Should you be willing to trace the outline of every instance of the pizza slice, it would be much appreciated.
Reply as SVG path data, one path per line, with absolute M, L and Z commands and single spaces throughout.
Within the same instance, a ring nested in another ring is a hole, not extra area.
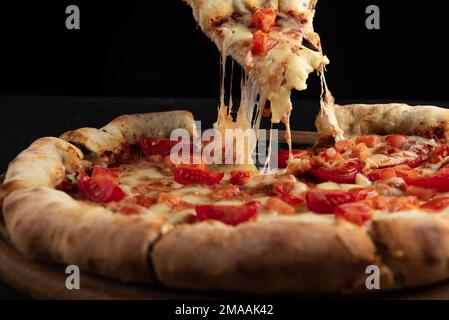
M 319 36 L 313 30 L 313 19 L 315 11 L 316 0 L 289 0 L 271 1 L 249 0 L 185 0 L 193 8 L 193 15 L 203 31 L 217 46 L 223 58 L 223 78 L 225 73 L 225 65 L 226 57 L 230 56 L 242 66 L 246 74 L 242 82 L 242 96 L 236 122 L 231 117 L 231 106 L 227 107 L 224 102 L 224 80 L 222 80 L 222 95 L 220 108 L 218 116 L 218 128 L 241 128 L 246 129 L 259 126 L 261 116 L 265 109 L 266 101 L 270 101 L 271 122 L 276 123 L 283 122 L 287 128 L 287 141 L 290 141 L 289 119 L 292 108 L 290 97 L 292 89 L 303 90 L 307 88 L 306 82 L 309 74 L 314 71 L 323 72 L 324 66 L 329 63 L 327 57 L 323 55 Z M 327 103 L 323 105 L 332 125 L 332 106 Z M 326 90 L 327 101 L 331 102 L 330 93 Z M 253 124 L 254 114 L 256 119 Z

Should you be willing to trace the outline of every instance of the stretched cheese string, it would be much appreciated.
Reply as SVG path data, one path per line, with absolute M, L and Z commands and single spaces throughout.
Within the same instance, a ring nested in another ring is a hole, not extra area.
M 332 128 L 335 139 L 337 142 L 343 140 L 344 140 L 344 132 L 339 126 L 335 111 L 335 100 L 328 88 L 324 73 L 324 68 L 319 72 L 321 83 L 321 91 L 320 104 L 321 108 L 320 117 L 325 117 L 325 123 L 328 123 Z

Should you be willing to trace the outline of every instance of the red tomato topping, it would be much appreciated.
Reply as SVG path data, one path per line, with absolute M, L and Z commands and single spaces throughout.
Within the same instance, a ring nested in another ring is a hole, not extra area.
M 169 139 L 153 139 L 145 137 L 142 137 L 138 139 L 138 144 L 145 154 L 150 156 L 153 155 L 157 155 L 166 156 L 170 154 L 172 148 L 177 144 L 178 144 L 178 141 L 172 141 Z
M 340 153 L 343 153 L 355 147 L 355 142 L 352 140 L 341 140 L 343 141 L 336 142 L 334 146 L 335 150 Z
M 274 47 L 277 43 L 277 41 L 269 38 L 268 34 L 261 31 L 258 31 L 253 34 L 253 39 L 252 46 L 251 50 L 253 55 L 263 55 Z
M 155 205 L 155 200 L 151 197 L 143 195 L 139 195 L 137 198 L 137 204 L 147 208 L 151 207 L 154 203 Z
M 236 185 L 243 185 L 247 183 L 252 179 L 253 175 L 253 173 L 249 171 L 233 171 L 229 174 L 231 175 L 230 182 L 231 184 Z
M 291 195 L 290 193 L 293 189 L 294 188 L 294 184 L 289 182 L 280 184 L 278 183 L 273 185 L 273 189 L 276 194 L 278 194 L 278 198 L 292 206 L 300 206 L 304 204 L 305 200 L 301 198 Z
M 418 168 L 423 163 L 423 159 L 422 156 L 420 156 L 415 159 L 416 160 L 411 161 L 406 164 L 407 165 L 411 168 Z
M 337 206 L 335 209 L 335 215 L 357 225 L 362 225 L 366 222 L 372 219 L 373 214 L 372 209 L 367 203 L 362 201 L 360 202 L 350 203 Z
M 293 215 L 295 212 L 295 208 L 290 205 L 282 200 L 274 197 L 271 197 L 267 202 L 265 206 L 266 206 L 267 210 L 272 211 L 274 211 L 280 214 L 287 215 Z
M 306 198 L 307 208 L 310 210 L 318 213 L 329 214 L 334 212 L 336 207 L 340 205 L 359 201 L 367 199 L 376 195 L 376 192 L 372 189 L 354 189 L 349 191 L 331 190 L 320 190 L 308 192 L 306 194 Z
M 431 163 L 438 163 L 445 159 L 445 158 L 449 156 L 449 146 L 445 145 L 437 145 L 432 151 L 428 160 Z
M 118 184 L 119 180 L 119 177 L 122 172 L 123 171 L 119 168 L 110 169 L 101 167 L 102 166 L 94 166 L 92 170 L 92 178 L 97 180 L 102 179 L 106 179 L 116 184 Z
M 252 16 L 250 25 L 266 33 L 270 32 L 270 30 L 274 23 L 276 18 L 277 12 L 275 9 L 271 8 L 261 8 L 256 10 L 256 11 Z
M 374 209 L 383 210 L 390 212 L 396 212 L 408 210 L 413 209 L 419 206 L 419 199 L 415 196 L 406 196 L 390 198 L 381 196 L 370 199 L 371 205 Z
M 281 169 L 287 168 L 287 162 L 289 159 L 289 150 L 279 150 L 278 153 L 278 168 L 282 168 Z M 306 153 L 306 151 L 300 150 L 292 150 L 292 153 L 293 159 L 298 159 L 302 157 L 300 156 Z
M 422 209 L 430 211 L 440 211 L 446 209 L 448 206 L 449 208 L 449 197 L 441 197 L 443 198 L 438 198 L 430 201 L 421 206 Z
M 351 184 L 355 183 L 355 179 L 357 174 L 361 172 L 362 168 L 362 164 L 355 162 L 348 162 L 336 168 L 332 169 L 322 167 L 310 168 L 309 173 L 313 176 L 324 181 L 332 181 L 338 183 L 346 183 Z
M 92 178 L 85 173 L 81 173 L 78 185 L 79 190 L 82 195 L 87 199 L 96 202 L 101 203 L 105 203 L 122 200 L 124 198 L 124 194 L 120 187 L 112 180 L 109 179 L 104 176 L 99 177 L 98 175 Z
M 197 205 L 195 208 L 197 215 L 198 221 L 213 220 L 217 220 L 222 222 L 226 224 L 234 226 L 247 221 L 253 217 L 257 215 L 258 207 L 256 203 L 252 202 L 241 206 L 236 206 L 214 205 Z
M 406 194 L 410 196 L 415 196 L 419 198 L 420 200 L 424 201 L 428 201 L 437 195 L 437 191 L 432 189 L 428 189 L 411 186 L 408 186 L 406 190 Z
M 388 144 L 389 145 L 394 148 L 401 149 L 407 142 L 407 140 L 405 136 L 397 134 L 393 135 L 391 135 L 386 137 L 385 140 Z
M 411 176 L 404 176 L 403 178 L 407 185 L 429 189 L 434 189 L 441 193 L 449 192 L 449 172 L 442 171 L 433 175 L 423 177 Z
M 198 184 L 213 185 L 217 184 L 221 181 L 225 173 L 212 171 L 206 168 L 191 166 L 182 165 L 176 168 L 174 174 L 174 180 L 179 183 L 185 185 Z
M 375 169 L 371 171 L 368 175 L 368 178 L 372 181 L 386 180 L 392 178 L 397 177 L 396 172 L 396 170 L 392 167 L 388 168 L 380 169 Z
M 372 148 L 379 144 L 380 143 L 380 139 L 378 136 L 374 135 L 364 135 L 366 136 L 361 135 L 363 136 L 358 136 L 356 140 L 356 144 L 364 143 L 367 147 Z

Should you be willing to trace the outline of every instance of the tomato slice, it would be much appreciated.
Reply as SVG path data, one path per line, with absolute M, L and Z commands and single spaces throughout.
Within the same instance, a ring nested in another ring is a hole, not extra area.
M 405 136 L 397 134 L 396 134 L 385 137 L 385 142 L 386 140 L 387 144 L 394 148 L 401 149 L 407 142 L 407 140 Z
M 250 25 L 262 31 L 263 32 L 268 33 L 275 22 L 277 12 L 275 9 L 271 8 L 258 8 L 252 16 Z
M 273 188 L 274 192 L 278 195 L 278 198 L 290 205 L 293 206 L 300 206 L 304 204 L 305 200 L 301 198 L 294 196 L 290 194 L 294 187 L 293 183 L 292 183 L 286 182 L 288 183 L 280 183 L 274 184 Z
M 336 168 L 332 169 L 323 167 L 319 167 L 311 168 L 308 172 L 313 176 L 324 181 L 332 181 L 337 183 L 341 183 L 354 184 L 355 182 L 356 175 L 362 171 L 362 164 L 355 162 L 348 162 Z
M 267 202 L 265 206 L 269 211 L 273 211 L 283 215 L 293 215 L 295 212 L 295 208 L 289 204 L 282 200 L 275 197 L 271 197 Z
M 432 151 L 429 157 L 428 161 L 431 163 L 438 163 L 445 159 L 445 158 L 449 156 L 449 146 L 447 145 L 437 145 Z
M 233 171 L 229 174 L 231 175 L 230 182 L 231 184 L 236 185 L 243 185 L 247 183 L 252 179 L 253 175 L 253 173 L 249 171 Z
M 289 159 L 289 150 L 279 150 L 278 153 L 278 168 L 285 169 L 283 168 L 287 168 L 287 163 Z M 299 159 L 305 152 L 306 151 L 300 150 L 292 150 L 292 153 L 293 159 Z
M 185 185 L 198 184 L 213 185 L 217 184 L 221 181 L 225 173 L 212 171 L 206 168 L 191 166 L 182 165 L 176 168 L 174 174 L 174 180 L 179 183 Z
M 92 170 L 92 178 L 97 180 L 102 179 L 106 179 L 116 184 L 118 184 L 119 180 L 119 177 L 122 171 L 122 170 L 118 168 L 110 169 L 99 166 L 94 166 Z
M 411 176 L 404 176 L 402 177 L 407 185 L 412 186 L 430 189 L 434 189 L 438 192 L 442 193 L 449 192 L 449 172 L 440 172 L 430 176 L 421 177 Z
M 364 143 L 367 147 L 372 148 L 374 147 L 380 143 L 380 139 L 379 136 L 373 135 L 361 135 L 356 138 L 356 144 Z
M 340 205 L 335 208 L 335 216 L 340 217 L 354 224 L 358 225 L 362 225 L 366 222 L 372 219 L 373 215 L 373 211 L 371 207 L 366 202 L 360 201 L 362 202 L 357 202 Z
M 179 143 L 178 141 L 173 141 L 169 139 L 153 139 L 145 137 L 141 137 L 138 141 L 139 146 L 146 155 L 158 155 L 165 156 L 169 155 L 172 149 L 175 145 Z
M 111 180 L 103 178 L 102 179 L 94 178 L 89 177 L 86 173 L 82 173 L 79 180 L 78 185 L 79 190 L 82 195 L 87 199 L 95 202 L 102 203 L 106 203 L 123 200 L 124 194 L 120 187 Z
M 390 167 L 390 168 L 379 169 L 375 169 L 370 172 L 367 176 L 373 182 L 381 180 L 386 180 L 392 178 L 397 177 L 396 172 L 394 168 Z
M 449 207 L 449 197 L 443 197 L 441 198 L 434 199 L 430 201 L 421 206 L 422 209 L 430 211 L 440 211 L 445 209 Z
M 307 208 L 312 211 L 317 213 L 328 214 L 333 213 L 336 207 L 340 205 L 359 201 L 367 199 L 376 195 L 376 192 L 372 189 L 361 189 L 354 189 L 349 191 L 333 190 L 323 190 L 311 191 L 306 193 L 306 200 Z
M 199 221 L 212 220 L 217 220 L 229 225 L 235 226 L 239 224 L 247 221 L 256 216 L 258 211 L 258 206 L 252 202 L 245 205 L 239 206 L 212 205 L 196 205 L 195 210 Z
M 253 39 L 251 51 L 253 55 L 263 55 L 274 47 L 277 43 L 277 41 L 269 38 L 268 34 L 261 31 L 258 31 L 253 34 Z

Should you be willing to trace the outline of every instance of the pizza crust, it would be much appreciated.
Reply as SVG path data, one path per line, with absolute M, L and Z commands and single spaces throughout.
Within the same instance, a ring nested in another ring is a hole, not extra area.
M 83 154 L 78 148 L 63 140 L 51 137 L 45 137 L 37 140 L 31 144 L 29 148 L 20 153 L 9 165 L 6 174 L 4 182 L 0 188 L 0 196 L 2 200 L 12 192 L 19 189 L 39 186 L 54 187 L 60 183 L 64 178 L 67 171 L 79 169 L 82 164 Z
M 427 285 L 433 283 L 449 278 L 449 220 L 428 213 L 420 212 L 403 212 L 405 213 L 392 214 L 380 219 L 374 220 L 371 225 L 369 232 L 379 250 L 383 262 L 393 271 L 395 286 L 400 288 Z
M 141 136 L 156 138 L 169 137 L 173 129 L 184 128 L 192 135 L 196 134 L 192 113 L 185 111 L 173 112 L 150 113 L 119 117 L 101 129 L 85 128 L 69 132 L 62 135 L 65 140 L 51 137 L 39 139 L 10 163 L 4 183 L 1 187 L 2 211 L 8 235 L 17 249 L 26 255 L 41 259 L 47 259 L 62 263 L 78 265 L 81 269 L 116 278 L 128 282 L 144 282 L 152 280 L 148 257 L 148 249 L 158 237 L 166 219 L 156 217 L 116 215 L 102 206 L 75 200 L 67 194 L 54 189 L 64 180 L 66 174 L 91 164 L 85 162 L 83 152 L 70 142 L 74 142 L 91 155 L 90 159 L 104 159 L 112 156 L 114 152 L 119 152 L 124 141 L 132 145 Z
M 86 158 L 96 164 L 107 166 L 114 157 L 122 151 L 125 144 L 135 144 L 140 137 L 145 136 L 153 138 L 168 138 L 174 129 L 185 129 L 189 133 L 191 137 L 196 137 L 197 133 L 193 115 L 187 111 L 171 111 L 169 112 L 162 112 L 127 115 L 120 116 L 112 121 L 101 129 L 91 128 L 82 128 L 64 133 L 60 138 L 80 147 L 85 151 Z
M 100 206 L 92 205 L 72 199 L 67 193 L 44 187 L 37 187 L 15 191 L 6 198 L 3 205 L 3 213 L 6 225 L 13 243 L 19 251 L 29 257 L 42 260 L 51 260 L 68 265 L 73 264 L 78 266 L 82 272 L 87 271 L 120 279 L 125 282 L 147 282 L 152 280 L 148 261 L 148 252 L 150 244 L 158 238 L 160 230 L 164 222 L 142 216 L 134 215 L 130 216 L 115 214 Z
M 370 238 L 362 229 L 343 221 L 332 222 L 312 221 L 273 221 L 268 222 L 246 223 L 234 228 L 217 223 L 202 223 L 195 225 L 176 227 L 155 244 L 152 254 L 152 259 L 156 274 L 161 283 L 170 287 L 233 291 L 259 294 L 320 292 L 318 293 L 335 292 L 352 289 L 360 283 L 360 279 L 364 277 L 367 265 L 376 263 L 376 249 Z
M 335 105 L 335 111 L 339 127 L 347 134 L 391 134 L 395 133 L 408 134 L 422 133 L 439 129 L 444 131 L 446 138 L 449 138 L 449 110 L 434 106 L 413 106 L 397 103 L 391 103 L 389 104 L 375 104 L 369 105 L 365 104 L 339 105 Z M 327 122 L 327 118 L 320 114 L 315 123 L 320 136 L 324 137 L 333 135 L 332 126 Z

